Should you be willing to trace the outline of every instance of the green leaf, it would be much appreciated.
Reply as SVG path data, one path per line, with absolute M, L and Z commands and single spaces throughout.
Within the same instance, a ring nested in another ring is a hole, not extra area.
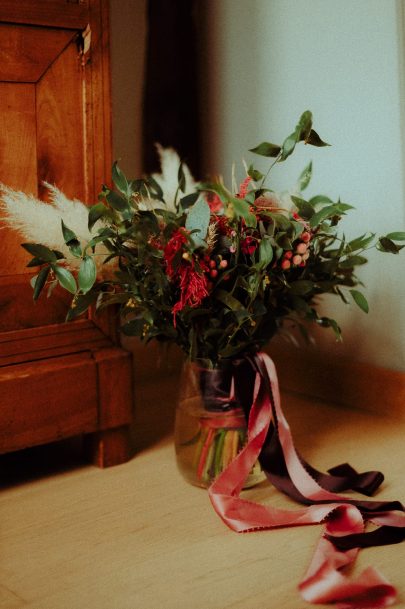
M 41 266 L 39 265 L 43 264 L 43 260 L 41 260 L 38 258 L 34 257 L 28 262 L 26 266 L 29 268 L 34 267 Z
M 244 311 L 248 316 L 248 313 L 242 303 L 234 297 L 228 292 L 224 290 L 218 290 L 214 292 L 215 298 L 227 306 L 231 310 L 234 312 L 238 311 L 243 313 Z
M 67 245 L 68 245 L 73 241 L 79 242 L 78 241 L 78 239 L 76 235 L 71 229 L 67 227 L 62 218 L 61 223 L 62 231 L 64 240 Z
M 405 232 L 392 232 L 388 234 L 384 237 L 393 241 L 405 241 Z
M 90 207 L 89 211 L 88 220 L 88 229 L 90 232 L 98 220 L 104 216 L 109 215 L 110 210 L 101 202 Z
M 312 113 L 308 110 L 302 113 L 297 126 L 296 131 L 298 135 L 298 141 L 306 141 L 309 136 L 311 132 L 312 122 Z
M 370 312 L 369 311 L 369 306 L 367 300 L 364 295 L 360 292 L 356 290 L 352 289 L 350 293 L 354 301 L 359 307 L 362 310 L 366 313 Z
M 125 335 L 130 336 L 135 336 L 142 337 L 144 331 L 145 323 L 144 319 L 138 318 L 139 319 L 134 319 L 126 323 L 121 326 L 121 330 Z
M 375 234 L 376 233 L 367 234 L 366 232 L 365 234 L 352 240 L 347 244 L 346 248 L 348 252 L 352 252 L 360 249 L 364 249 L 374 240 Z
M 312 175 L 312 160 L 304 169 L 299 177 L 297 186 L 298 186 L 299 191 L 301 192 L 306 189 L 310 182 Z
M 61 223 L 63 237 L 65 242 L 72 254 L 76 257 L 80 257 L 82 253 L 80 243 L 75 233 L 71 229 L 67 227 L 62 218 Z
M 44 245 L 40 244 L 24 243 L 20 245 L 32 255 L 38 259 L 43 262 L 57 262 L 57 256 L 55 252 Z
M 201 247 L 203 241 L 206 237 L 210 218 L 210 210 L 209 206 L 205 200 L 199 199 L 190 209 L 186 218 L 185 227 L 188 231 L 197 231 L 191 236 L 194 242 L 196 247 Z
M 364 257 L 359 255 L 355 255 L 357 256 L 351 256 L 349 257 L 345 260 L 339 263 L 339 268 L 344 269 L 353 268 L 356 266 L 362 265 L 368 262 L 367 258 Z
M 292 154 L 299 139 L 297 129 L 296 131 L 289 135 L 284 141 L 282 147 L 282 152 L 281 156 L 280 161 L 284 161 L 285 160 Z
M 178 186 L 181 191 L 181 192 L 185 192 L 186 184 L 186 180 L 183 165 L 183 163 L 180 163 L 178 171 Z
M 386 237 L 381 237 L 378 241 L 378 242 L 376 247 L 381 251 L 388 253 L 398 254 L 401 249 L 405 246 L 399 246 L 393 242 L 390 238 Z
M 76 295 L 66 316 L 66 321 L 70 321 L 76 318 L 82 314 L 97 300 L 99 293 L 96 291 L 90 291 L 85 294 Z
M 152 176 L 148 176 L 147 183 L 150 193 L 153 197 L 154 198 L 163 202 L 164 200 L 164 194 L 162 189 L 160 185 Z
M 254 148 L 248 150 L 255 154 L 267 157 L 277 157 L 281 151 L 281 147 L 277 145 L 267 142 L 263 142 Z
M 110 206 L 117 211 L 122 212 L 128 209 L 128 204 L 126 200 L 120 195 L 117 192 L 109 190 L 111 191 L 108 191 L 105 198 Z
M 309 293 L 313 290 L 314 286 L 314 282 L 307 280 L 299 280 L 297 281 L 291 282 L 290 287 L 292 295 L 293 294 L 297 296 L 301 296 L 305 295 Z
M 269 265 L 273 258 L 273 249 L 269 238 L 263 237 L 260 243 L 259 248 L 259 262 L 260 268 L 264 268 Z
M 75 294 L 77 289 L 76 282 L 71 272 L 67 269 L 59 265 L 52 265 L 52 268 L 61 286 L 65 289 L 71 293 Z
M 198 199 L 200 195 L 199 191 L 185 196 L 180 199 L 179 203 L 182 210 L 185 210 L 195 204 Z
M 284 161 L 291 155 L 294 150 L 296 145 L 299 141 L 306 140 L 310 133 L 312 124 L 312 113 L 309 111 L 305 111 L 301 116 L 297 125 L 293 133 L 290 134 L 284 141 L 282 147 L 282 152 L 281 156 L 280 161 Z
M 259 171 L 254 168 L 252 164 L 249 167 L 247 174 L 251 177 L 253 181 L 257 182 L 263 179 L 264 175 Z
M 97 271 L 96 270 L 96 266 L 92 257 L 90 256 L 85 256 L 81 262 L 78 274 L 78 281 L 79 287 L 83 293 L 87 293 L 93 286 L 96 280 Z
M 34 290 L 33 294 L 33 298 L 36 302 L 45 284 L 49 274 L 50 270 L 50 266 L 45 266 L 47 267 L 42 268 L 36 277 L 36 278 L 35 282 L 33 286 Z
M 115 161 L 112 167 L 112 179 L 114 183 L 118 190 L 126 196 L 130 196 L 130 189 L 129 184 L 126 177 L 119 167 L 117 161 Z
M 300 215 L 304 220 L 308 220 L 314 215 L 315 211 L 311 203 L 301 198 L 292 195 L 291 198 L 298 210 Z
M 327 205 L 333 204 L 333 202 L 330 198 L 325 195 L 316 195 L 309 200 L 309 203 L 314 206 L 329 204 Z
M 250 205 L 243 199 L 238 199 L 237 197 L 233 198 L 231 203 L 234 211 L 237 216 L 244 218 L 247 227 L 255 228 L 257 225 L 257 219 L 255 215 L 250 210 Z
M 305 138 L 305 144 L 309 144 L 318 147 L 330 146 L 331 145 L 323 141 L 322 140 L 319 135 L 315 131 L 311 129 L 311 130 L 307 138 Z
M 347 204 L 342 203 L 338 203 L 323 208 L 317 212 L 312 216 L 310 220 L 310 224 L 311 228 L 315 228 L 322 222 L 328 218 L 332 217 L 336 215 L 341 215 L 345 213 L 348 209 L 353 209 L 353 207 Z

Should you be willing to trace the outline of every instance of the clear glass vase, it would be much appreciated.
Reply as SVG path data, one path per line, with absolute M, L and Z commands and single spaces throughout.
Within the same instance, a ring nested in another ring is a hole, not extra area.
M 175 430 L 175 446 L 178 468 L 186 480 L 195 486 L 208 487 L 213 481 L 227 466 L 244 446 L 247 440 L 247 426 L 244 412 L 232 396 L 233 384 L 232 375 L 227 371 L 215 369 L 210 371 L 190 362 L 186 362 L 183 367 L 176 413 Z M 257 460 L 245 483 L 244 488 L 254 486 L 266 478 Z

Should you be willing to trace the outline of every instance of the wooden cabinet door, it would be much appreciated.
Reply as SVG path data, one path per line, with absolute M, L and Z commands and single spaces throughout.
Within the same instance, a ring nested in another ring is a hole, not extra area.
M 87 203 L 93 202 L 111 170 L 110 99 L 107 0 L 0 0 L 0 182 L 41 198 L 46 197 L 43 181 L 55 184 L 70 198 L 78 198 Z M 132 371 L 130 354 L 118 347 L 113 338 L 115 321 L 96 324 L 91 318 L 64 324 L 68 300 L 62 291 L 34 305 L 27 266 L 29 258 L 21 247 L 22 236 L 0 224 L 0 453 L 49 442 L 78 434 L 88 434 L 93 459 L 101 466 L 110 465 L 126 460 L 130 455 L 129 430 L 132 414 Z
M 0 182 L 11 187 L 43 198 L 47 196 L 43 181 L 55 184 L 69 197 L 76 197 L 88 203 L 93 202 L 103 182 L 109 174 L 111 164 L 109 79 L 108 68 L 106 8 L 102 0 L 77 1 L 57 0 L 32 0 L 26 1 L 0 0 Z M 22 236 L 3 226 L 0 231 L 0 331 L 4 331 L 55 323 L 63 321 L 66 311 L 66 296 L 60 293 L 51 299 L 41 299 L 41 303 L 33 305 L 28 271 L 26 266 L 29 256 L 20 246 Z

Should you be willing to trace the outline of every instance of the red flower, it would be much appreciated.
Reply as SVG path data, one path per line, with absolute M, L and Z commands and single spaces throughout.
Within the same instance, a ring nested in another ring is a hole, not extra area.
M 188 240 L 183 230 L 179 229 L 174 232 L 172 236 L 166 245 L 164 249 L 164 259 L 166 263 L 166 271 L 169 278 L 173 278 L 177 271 L 177 264 L 175 269 L 173 264 L 176 256 L 183 248 L 183 246 Z
M 256 249 L 257 247 L 257 241 L 254 237 L 248 236 L 241 242 L 241 252 L 247 255 L 252 255 Z
M 249 175 L 240 185 L 239 189 L 239 193 L 236 195 L 237 197 L 242 199 L 246 197 L 248 190 L 248 186 L 252 179 Z
M 232 229 L 231 228 L 228 223 L 228 218 L 225 216 L 219 216 L 215 218 L 216 226 L 216 227 L 218 231 L 221 235 L 228 235 L 230 234 Z
M 200 272 L 196 271 L 194 267 L 194 261 L 182 263 L 178 269 L 176 274 L 179 279 L 180 295 L 180 299 L 174 306 L 172 310 L 174 318 L 174 326 L 176 326 L 176 314 L 182 310 L 186 306 L 195 307 L 199 305 L 206 296 L 208 296 L 208 280 L 205 273 L 209 269 L 201 259 L 200 266 L 202 267 Z
M 223 208 L 223 204 L 220 198 L 216 193 L 210 192 L 206 194 L 206 200 L 209 206 L 211 213 L 216 213 L 222 210 Z

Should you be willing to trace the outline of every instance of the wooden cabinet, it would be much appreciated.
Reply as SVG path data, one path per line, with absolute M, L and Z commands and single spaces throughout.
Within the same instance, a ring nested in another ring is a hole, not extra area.
M 88 203 L 94 202 L 102 184 L 108 180 L 111 168 L 111 143 L 108 2 L 104 0 L 0 0 L 0 182 L 42 198 L 46 196 L 43 181 L 56 184 L 69 197 L 76 197 Z M 48 442 L 79 434 L 89 435 L 94 460 L 101 466 L 117 463 L 129 458 L 129 428 L 132 410 L 132 379 L 130 354 L 118 346 L 115 319 L 85 319 L 65 324 L 66 296 L 61 292 L 34 305 L 26 265 L 29 258 L 20 246 L 22 236 L 0 224 L 0 453 Z

